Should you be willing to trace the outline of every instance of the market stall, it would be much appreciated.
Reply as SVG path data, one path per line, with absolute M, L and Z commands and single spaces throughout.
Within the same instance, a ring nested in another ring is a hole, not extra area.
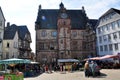
M 31 61 L 30 63 L 26 64 L 25 65 L 24 77 L 29 77 L 34 76 L 39 73 L 40 73 L 40 67 L 38 62 L 33 62 Z
M 7 70 L 7 66 L 9 65 L 10 66 L 14 68 L 15 65 L 17 64 L 21 64 L 21 63 L 30 63 L 31 61 L 26 59 L 18 59 L 19 58 L 5 59 L 5 60 L 0 60 L 0 64 L 6 65 L 4 66 L 5 68 L 4 69 L 5 72 L 3 74 L 2 73 L 0 77 L 1 79 L 0 80 L 24 80 L 24 76 L 22 72 L 19 72 L 18 70 L 10 70 L 10 71 Z M 4 78 L 2 79 L 2 78 Z M 3 77 L 4 76 L 4 77 Z
M 75 59 L 58 59 L 58 66 L 59 64 L 62 72 L 64 70 L 71 71 L 73 67 L 73 64 L 75 64 L 79 62 L 79 60 Z

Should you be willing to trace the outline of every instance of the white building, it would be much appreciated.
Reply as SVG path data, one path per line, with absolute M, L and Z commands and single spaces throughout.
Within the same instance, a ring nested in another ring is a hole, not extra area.
M 2 59 L 3 49 L 2 51 L 3 41 L 3 37 L 5 24 L 5 20 L 1 7 L 0 8 L 0 61 Z
M 120 10 L 119 10 L 112 8 L 110 9 L 109 9 L 106 13 L 102 15 L 99 19 L 98 25 L 96 31 L 97 39 L 98 51 L 98 55 L 100 56 L 112 54 L 118 54 L 120 51 Z
M 31 56 L 31 52 L 30 43 L 32 42 L 31 40 L 31 36 L 29 31 L 26 25 L 24 25 L 18 26 L 14 24 L 10 25 L 10 23 L 7 23 L 7 27 L 5 27 L 4 35 L 3 46 L 3 59 L 14 58 L 24 58 L 31 59 L 35 56 Z
M 3 59 L 7 59 L 15 57 L 16 58 L 17 58 L 19 54 L 18 45 L 18 38 L 19 40 L 18 35 L 18 31 L 15 29 L 16 25 L 11 26 L 13 27 L 9 26 L 8 27 L 9 23 L 7 23 L 7 27 L 5 27 L 4 37 L 3 44 Z

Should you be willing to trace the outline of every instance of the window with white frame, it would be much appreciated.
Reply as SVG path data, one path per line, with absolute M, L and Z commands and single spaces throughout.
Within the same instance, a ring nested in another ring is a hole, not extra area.
M 111 41 L 111 34 L 108 34 L 108 41 Z
M 106 31 L 105 30 L 103 25 L 101 28 L 102 32 Z
M 102 33 L 101 32 L 100 26 L 98 29 L 98 34 Z
M 100 51 L 103 51 L 103 46 L 100 46 Z
M 120 27 L 120 20 L 118 20 L 117 22 L 119 29 Z
M 115 28 L 116 22 L 112 22 L 111 24 L 112 26 L 113 31 Z
M 112 51 L 113 49 L 113 48 L 112 44 L 109 44 L 109 50 Z
M 111 24 L 107 24 L 108 28 L 108 32 L 111 28 Z
M 120 31 L 118 31 L 119 39 L 120 37 Z
M 103 37 L 99 36 L 99 43 L 102 43 L 102 38 Z
M 104 35 L 103 38 L 104 41 L 107 41 L 107 35 Z
M 104 51 L 108 51 L 108 46 L 106 45 L 104 45 Z
M 113 34 L 113 39 L 117 39 L 117 32 L 116 32 L 114 33 Z
M 116 50 L 118 50 L 118 43 L 114 44 L 115 51 Z
M 109 31 L 110 29 L 107 23 L 106 27 L 106 31 Z

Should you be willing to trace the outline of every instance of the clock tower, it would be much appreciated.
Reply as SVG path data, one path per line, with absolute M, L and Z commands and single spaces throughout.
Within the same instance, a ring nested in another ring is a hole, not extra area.
M 59 48 L 58 52 L 59 58 L 62 58 L 60 59 L 65 58 L 71 58 L 70 44 L 70 40 L 71 28 L 71 24 L 70 26 L 71 21 L 69 17 L 65 8 L 64 7 L 63 3 L 61 3 L 60 6 L 58 18 L 57 25 L 58 29 L 57 27 L 58 31 L 58 50 Z

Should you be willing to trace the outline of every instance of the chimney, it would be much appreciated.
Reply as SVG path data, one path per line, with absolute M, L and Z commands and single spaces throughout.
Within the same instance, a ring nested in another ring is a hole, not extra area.
M 7 27 L 11 26 L 10 25 L 10 22 L 7 22 Z
M 85 13 L 85 10 L 83 5 L 82 8 L 82 12 Z
M 41 5 L 39 5 L 39 12 L 41 9 Z

